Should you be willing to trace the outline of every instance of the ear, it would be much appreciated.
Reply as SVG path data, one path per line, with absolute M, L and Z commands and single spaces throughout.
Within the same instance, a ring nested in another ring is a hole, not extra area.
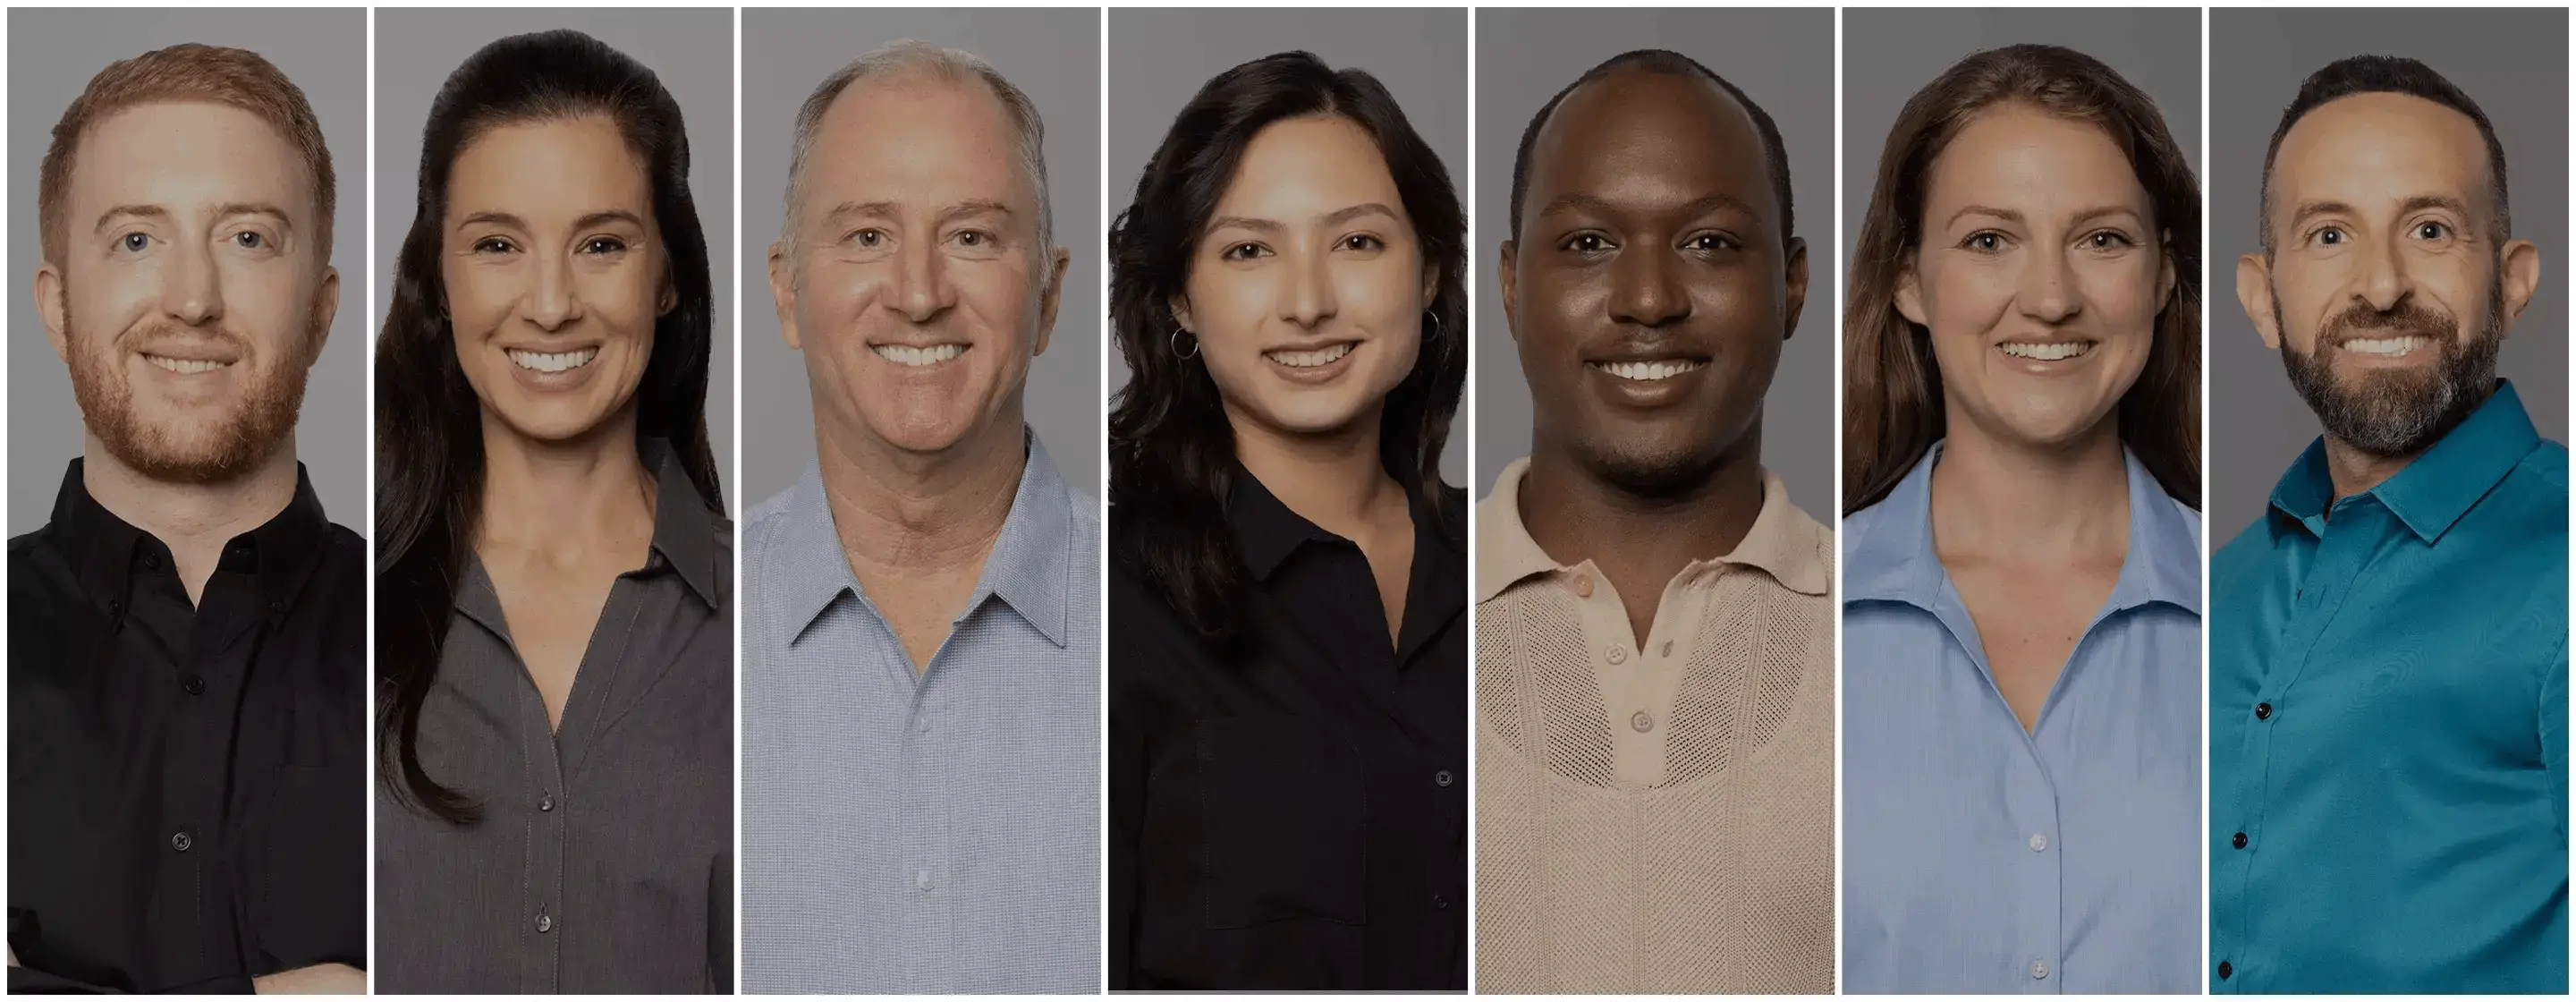
M 786 242 L 782 239 L 771 244 L 767 260 L 767 273 L 782 339 L 792 349 L 801 351 L 801 333 L 797 327 L 794 279 Z
M 1060 306 L 1064 280 L 1070 264 L 1069 249 L 1058 247 L 1051 252 L 1049 265 L 1050 271 L 1041 292 L 1039 326 L 1031 355 L 1043 354 L 1049 344 Z
M 676 309 L 679 301 L 675 283 L 666 269 L 657 300 L 657 316 L 666 316 Z
M 1190 331 L 1195 335 L 1196 327 L 1191 317 L 1190 308 L 1185 295 L 1174 294 L 1167 302 L 1167 307 L 1175 321 L 1182 330 Z
M 340 297 L 340 277 L 336 268 L 326 265 L 318 292 L 309 353 L 305 361 L 307 369 L 317 363 L 325 348 L 333 326 Z
M 2269 263 L 2261 253 L 2248 253 L 2240 257 L 2236 270 L 2236 294 L 2240 304 L 2268 349 L 2278 351 L 2281 347 L 2280 319 L 2275 311 L 2269 276 Z
M 1426 312 L 1436 302 L 1441 278 L 1441 270 L 1437 264 L 1426 264 L 1423 270 L 1421 301 Z
M 2500 282 L 2504 298 L 2504 322 L 2508 332 L 2529 304 L 2535 293 L 2540 274 L 2541 257 L 2533 241 L 2517 239 L 2508 242 L 2502 250 Z
M 1900 314 L 1914 324 L 1928 328 L 1928 313 L 1921 304 L 1918 272 L 1915 264 L 1910 260 L 1901 266 L 1894 297 L 1894 304 Z
M 1783 341 L 1793 337 L 1798 328 L 1808 290 L 1809 276 L 1807 245 L 1803 238 L 1792 237 L 1786 243 L 1787 258 L 1785 271 L 1784 322 Z
M 1520 336 L 1518 317 L 1516 266 L 1517 258 L 1517 240 L 1506 239 L 1499 244 L 1497 277 L 1502 309 L 1507 330 L 1517 343 Z
M 40 265 L 35 277 L 34 288 L 36 303 L 49 341 L 58 358 L 68 364 L 66 288 L 62 271 L 55 265 L 49 262 Z
M 2160 256 L 2158 302 L 2165 307 L 2173 306 L 2173 297 L 2178 284 L 2178 276 L 2172 246 L 2172 235 L 2169 229 L 2161 234 L 2163 252 Z

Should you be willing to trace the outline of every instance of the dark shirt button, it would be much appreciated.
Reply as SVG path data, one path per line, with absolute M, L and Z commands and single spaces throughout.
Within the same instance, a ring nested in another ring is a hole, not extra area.
M 2232 966 L 2229 962 L 2221 961 L 2217 970 L 2219 977 L 2223 980 L 2230 978 L 2232 974 Z
M 206 688 L 206 682 L 201 675 L 190 674 L 182 681 L 182 688 L 187 694 L 193 696 L 202 695 Z
M 1435 783 L 1440 787 L 1446 788 L 1453 784 L 1454 778 L 1451 772 L 1447 770 L 1441 770 L 1436 773 L 1435 778 Z
M 160 566 L 160 562 L 157 554 L 147 552 L 144 554 L 142 563 L 147 570 L 158 570 Z
M 538 805 L 540 812 L 550 812 L 554 805 L 554 801 L 550 794 L 541 795 Z
M 547 914 L 541 911 L 535 920 L 535 928 L 540 933 L 546 933 L 551 931 L 553 924 L 551 917 Z
M 2245 833 L 2240 831 L 2234 834 L 2232 838 L 2232 843 L 2233 847 L 2240 850 L 2246 847 L 2249 840 Z
M 111 617 L 121 616 L 123 609 L 123 604 L 121 600 L 112 600 L 109 604 L 109 609 Z
M 1433 900 L 1433 904 L 1436 910 L 1447 910 L 1449 906 L 1449 901 L 1444 894 L 1435 894 Z
M 2255 711 L 2255 715 L 2258 720 L 2267 720 L 2272 714 L 2272 706 L 2267 702 L 2257 704 Z
M 180 830 L 172 836 L 170 843 L 174 850 L 183 853 L 187 852 L 193 847 L 193 838 L 187 830 Z
M 286 609 L 286 604 L 282 601 L 271 601 L 268 605 L 269 612 L 274 615 L 283 614 Z

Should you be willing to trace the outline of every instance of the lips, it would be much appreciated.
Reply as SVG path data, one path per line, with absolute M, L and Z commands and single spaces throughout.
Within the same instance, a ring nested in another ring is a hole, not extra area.
M 1285 367 L 1301 369 L 1315 368 L 1330 364 L 1346 356 L 1357 347 L 1357 341 L 1333 344 L 1311 349 L 1276 349 L 1263 353 L 1270 360 Z
M 230 367 L 234 363 L 212 359 L 182 358 L 145 353 L 143 357 L 148 362 L 167 371 L 184 375 L 200 374 Z
M 598 356 L 599 350 L 596 346 L 559 352 L 541 352 L 519 349 L 510 349 L 506 352 L 515 365 L 523 369 L 544 373 L 558 373 L 570 371 L 588 364 Z
M 898 365 L 909 367 L 927 367 L 958 358 L 972 346 L 959 343 L 929 345 L 911 345 L 889 344 L 875 345 L 872 349 L 878 356 Z
M 2071 360 L 2089 355 L 2097 347 L 2098 342 L 2087 340 L 2064 340 L 2060 341 L 2020 341 L 2006 342 L 1998 346 L 1998 350 L 2013 357 L 2035 361 L 2050 362 Z
M 1621 379 L 1639 382 L 1653 382 L 1667 379 L 1702 368 L 1706 365 L 1706 361 L 1684 358 L 1630 360 L 1586 362 L 1588 367 Z

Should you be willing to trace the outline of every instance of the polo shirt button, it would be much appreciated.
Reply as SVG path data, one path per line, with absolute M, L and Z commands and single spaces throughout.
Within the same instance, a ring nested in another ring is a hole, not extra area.
M 2219 977 L 2223 980 L 2230 978 L 2232 974 L 2232 965 L 2226 961 L 2221 961 L 2218 966 L 2217 971 Z
M 1674 645 L 1674 641 L 1670 640 L 1665 640 L 1661 646 L 1660 650 L 1660 654 L 1665 657 L 1671 657 Z
M 1594 588 L 1593 580 L 1589 574 L 1575 576 L 1572 586 L 1574 592 L 1580 598 L 1589 598 L 1593 594 Z
M 1447 770 L 1440 770 L 1435 775 L 1434 779 L 1437 786 L 1444 788 L 1451 786 L 1454 781 L 1453 774 Z
M 1624 646 L 1614 645 L 1607 650 L 1606 659 L 1613 665 L 1623 664 L 1627 657 Z
M 2254 711 L 2255 715 L 2258 720 L 2268 720 L 2273 711 L 2272 705 L 2267 702 L 2262 702 L 2257 705 Z
M 2249 840 L 2247 834 L 2241 831 L 2234 833 L 2231 841 L 2234 848 L 2241 850 L 2247 847 Z
M 2049 971 L 2047 963 L 2043 960 L 2033 960 L 2029 968 L 2031 977 L 2035 979 L 2044 979 L 2048 977 Z
M 171 837 L 170 844 L 175 851 L 182 853 L 188 852 L 193 847 L 193 839 L 191 833 L 185 830 L 180 830 Z
M 192 696 L 202 695 L 206 688 L 206 680 L 200 675 L 190 674 L 182 682 L 183 691 Z
M 1651 732 L 1654 726 L 1654 722 L 1651 716 L 1646 712 L 1641 710 L 1634 713 L 1630 720 L 1633 730 L 1642 733 Z

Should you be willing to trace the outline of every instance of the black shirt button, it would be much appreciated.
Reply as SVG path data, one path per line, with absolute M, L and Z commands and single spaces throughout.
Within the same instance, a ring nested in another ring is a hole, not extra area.
M 1436 910 L 1447 910 L 1449 906 L 1449 901 L 1444 894 L 1435 894 L 1433 900 L 1433 905 Z
M 2272 705 L 2267 702 L 2262 702 L 2256 706 L 2254 711 L 2255 715 L 2258 720 L 2267 720 L 2272 714 Z
M 2217 973 L 2222 980 L 2229 979 L 2232 975 L 2232 966 L 2229 962 L 2221 961 L 2218 966 Z
M 1439 770 L 1434 777 L 1436 785 L 1445 788 L 1451 786 L 1454 781 L 1453 774 L 1447 770 Z
M 536 930 L 540 933 L 549 933 L 553 926 L 553 921 L 549 915 L 541 911 L 536 917 L 534 925 Z
M 2231 840 L 2233 847 L 2240 850 L 2246 848 L 2248 841 L 2248 836 L 2241 831 L 2234 834 Z
M 147 570 L 158 570 L 160 566 L 160 562 L 157 554 L 147 552 L 143 556 L 142 563 Z
M 271 601 L 268 605 L 269 612 L 274 615 L 282 615 L 286 610 L 286 604 L 282 601 Z
M 169 842 L 175 851 L 183 853 L 187 852 L 193 847 L 193 839 L 190 833 L 184 829 L 174 834 Z
M 206 680 L 200 675 L 190 674 L 182 682 L 182 688 L 187 694 L 193 696 L 202 695 L 206 688 Z
M 550 793 L 542 795 L 538 803 L 538 807 L 541 812 L 550 812 L 554 806 L 554 801 Z

